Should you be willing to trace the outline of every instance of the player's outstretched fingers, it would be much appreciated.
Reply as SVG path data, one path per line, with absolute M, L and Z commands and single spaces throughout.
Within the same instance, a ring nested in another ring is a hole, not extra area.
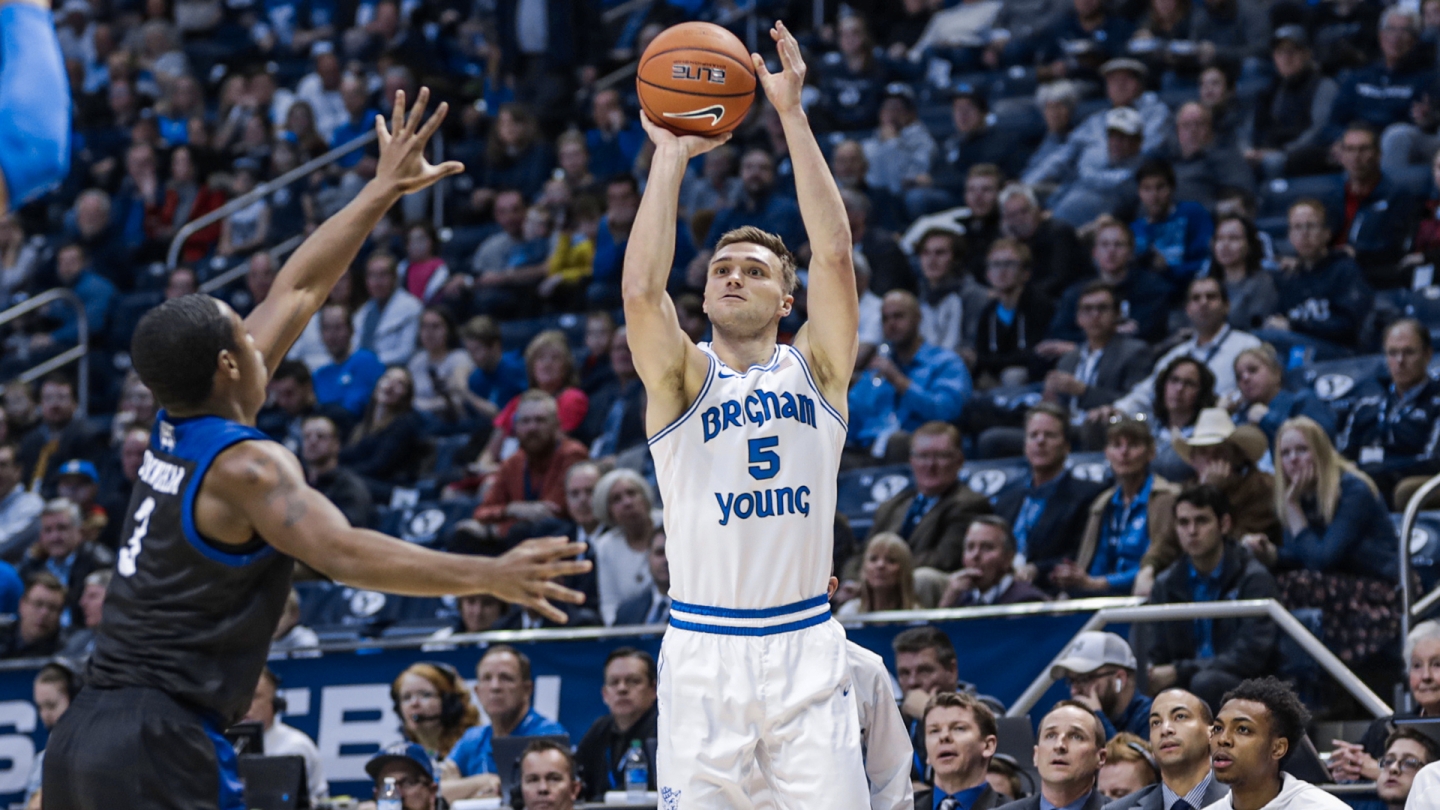
M 448 114 L 448 102 L 442 102 L 431 117 L 419 131 L 418 138 L 422 143 L 427 143 L 430 138 L 443 122 Z
M 573 604 L 585 604 L 585 593 L 560 585 L 554 581 L 545 583 L 542 589 L 546 598 Z
M 405 120 L 406 103 L 405 102 L 405 94 L 403 90 L 396 90 L 393 102 L 393 107 L 390 126 L 390 131 L 393 137 L 399 137 L 402 131 Z
M 429 100 L 430 92 L 428 86 L 420 89 L 415 103 L 411 106 L 408 117 L 406 121 L 406 129 L 407 133 L 414 133 L 417 129 L 422 119 Z
M 559 624 L 568 624 L 568 615 L 558 608 L 551 604 L 543 598 L 536 598 L 521 603 L 526 607 Z

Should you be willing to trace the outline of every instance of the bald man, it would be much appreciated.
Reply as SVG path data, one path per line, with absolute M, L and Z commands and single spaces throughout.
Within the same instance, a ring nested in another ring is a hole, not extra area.
M 893 290 L 882 300 L 882 332 L 884 340 L 858 382 L 849 390 L 848 401 L 850 414 L 849 429 L 842 469 L 905 462 L 910 432 L 929 421 L 951 422 L 958 418 L 972 392 L 972 382 L 966 365 L 955 352 L 924 342 L 920 330 L 921 317 L 918 299 L 909 291 Z

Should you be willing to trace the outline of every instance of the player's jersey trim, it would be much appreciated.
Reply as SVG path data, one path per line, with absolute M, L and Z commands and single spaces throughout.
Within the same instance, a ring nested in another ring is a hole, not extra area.
M 670 627 L 693 632 L 722 635 L 755 637 L 775 635 L 801 630 L 821 624 L 831 619 L 830 611 L 826 610 L 808 618 L 783 624 L 762 627 L 717 625 L 690 622 L 671 617 Z
M 647 440 L 647 444 L 653 444 L 684 424 L 695 412 L 709 391 L 713 382 L 716 378 L 715 367 L 717 360 L 708 354 L 706 355 L 708 363 L 705 382 L 688 409 L 679 417 Z
M 269 440 L 268 436 L 251 427 L 227 424 L 221 417 L 196 417 L 192 419 L 169 419 L 163 410 L 157 416 L 151 439 L 152 450 L 168 452 L 162 443 L 160 425 L 168 420 L 174 426 L 201 419 L 214 418 L 221 426 L 222 436 L 218 442 L 206 449 L 196 463 L 195 469 L 187 483 L 181 505 L 182 529 L 186 540 L 198 551 L 209 559 L 232 567 L 243 567 L 264 559 L 277 552 L 257 536 L 252 542 L 229 551 L 200 534 L 194 520 L 194 502 L 205 476 L 216 457 L 230 447 L 244 441 Z
M 809 384 L 823 408 L 835 418 L 848 433 L 847 421 L 839 413 L 828 401 L 815 382 L 810 368 L 802 353 L 792 345 L 785 345 L 795 356 Z
M 756 609 L 741 609 L 696 605 L 679 601 L 672 601 L 671 606 L 672 611 L 716 618 L 739 619 L 758 619 L 773 618 L 807 611 L 828 602 L 828 594 L 820 594 L 812 598 L 780 606 Z

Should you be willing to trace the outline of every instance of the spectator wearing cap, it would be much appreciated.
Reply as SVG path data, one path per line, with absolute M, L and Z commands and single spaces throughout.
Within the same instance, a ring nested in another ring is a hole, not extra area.
M 1275 75 L 1255 101 L 1251 130 L 1251 143 L 1243 156 L 1264 179 L 1325 171 L 1327 141 L 1324 136 L 1340 88 L 1333 79 L 1324 75 L 1312 55 L 1309 38 L 1303 25 L 1289 24 L 1277 28 L 1271 41 L 1271 52 Z
M 928 172 L 937 149 L 934 139 L 916 113 L 914 89 L 902 82 L 893 82 L 886 86 L 879 111 L 879 126 L 875 134 L 860 143 L 870 167 L 864 178 L 868 184 L 898 195 L 913 185 L 918 177 Z
M 970 169 L 979 164 L 995 164 L 1007 175 L 1013 176 L 1022 170 L 1027 150 L 1017 147 L 1015 134 L 991 129 L 987 120 L 989 112 L 988 100 L 982 89 L 970 84 L 956 85 L 951 94 L 952 121 L 955 131 L 935 152 L 927 171 L 914 178 L 913 187 L 905 193 L 906 209 L 913 218 L 958 205 L 963 200 Z
M 837 25 L 837 50 L 826 53 L 818 60 L 816 82 L 821 95 L 821 103 L 816 106 L 822 128 L 849 132 L 869 129 L 875 126 L 883 94 L 893 71 L 888 60 L 873 41 L 865 19 L 852 13 L 841 18 Z
M 1182 810 L 1180 803 L 1196 810 L 1212 805 L 1228 794 L 1228 788 L 1214 779 L 1210 761 L 1209 734 L 1213 719 L 1212 708 L 1195 695 L 1177 687 L 1160 691 L 1152 702 L 1148 740 L 1161 780 L 1107 806 L 1113 810 Z
M 1071 7 L 1063 11 L 1028 38 L 1013 42 L 1006 48 L 1005 59 L 1007 63 L 1037 66 L 1037 77 L 1042 83 L 1059 78 L 1094 80 L 1096 65 L 1121 55 L 1134 30 L 1134 26 L 1121 15 L 1113 12 L 1100 0 L 1072 0 Z
M 971 693 L 938 692 L 927 703 L 920 720 L 924 733 L 926 760 L 931 764 L 933 773 L 930 785 L 915 792 L 914 810 L 991 810 L 1010 801 L 1011 797 L 992 789 L 985 775 L 998 746 L 994 713 Z
M 1363 271 L 1367 283 L 1374 289 L 1387 289 L 1409 286 L 1412 274 L 1409 267 L 1399 265 L 1407 247 L 1417 209 L 1417 202 L 1412 193 L 1381 171 L 1380 142 L 1375 130 L 1357 121 L 1345 130 L 1336 147 L 1344 171 L 1320 197 L 1328 212 L 1333 235 L 1332 244 L 1352 255 Z
M 1092 281 L 1103 282 L 1115 291 L 1120 305 L 1118 332 L 1156 343 L 1165 336 L 1168 316 L 1166 305 L 1171 295 L 1171 287 L 1164 279 L 1154 273 L 1136 266 L 1134 260 L 1135 239 L 1129 225 L 1109 215 L 1101 215 L 1092 226 L 1093 238 L 1091 261 L 1094 274 L 1071 285 L 1059 300 L 1048 334 L 1051 339 L 1064 342 L 1050 346 L 1048 351 L 1062 353 L 1071 349 L 1085 337 L 1077 319 L 1079 299 Z
M 1285 263 L 1277 281 L 1278 302 L 1276 312 L 1267 318 L 1260 336 L 1269 342 L 1286 345 L 1303 344 L 1313 348 L 1315 360 L 1343 356 L 1345 350 L 1354 346 L 1372 306 L 1374 296 L 1359 267 L 1349 253 L 1331 247 L 1331 231 L 1325 203 L 1312 197 L 1291 204 L 1288 214 L 1288 238 L 1297 255 Z
M 1023 242 L 1031 254 L 1031 281 L 1039 292 L 1050 300 L 1057 300 L 1068 286 L 1081 278 L 1086 269 L 1086 257 L 1073 226 L 1052 216 L 1041 207 L 1034 190 L 1025 184 L 1012 182 L 1001 190 L 998 197 L 1000 216 L 1000 235 Z
M 17 569 L 23 581 L 41 573 L 49 573 L 65 588 L 66 596 L 62 621 L 64 627 L 77 626 L 82 623 L 77 614 L 87 575 L 95 571 L 114 566 L 114 555 L 111 550 L 92 542 L 85 542 L 82 532 L 82 517 L 79 507 L 69 499 L 57 498 L 47 502 L 41 515 L 41 525 L 39 537 Z
M 21 468 L 18 457 L 18 448 L 12 441 L 0 441 L 0 550 L 12 559 L 37 536 L 40 515 L 44 507 L 44 501 L 39 495 L 28 490 L 21 482 Z M 0 605 L 0 613 L 6 612 L 3 606 L 16 600 L 7 596 Z M 3 575 L 4 567 L 0 565 L 0 578 L 11 579 Z
M 1016 540 L 1007 520 L 996 515 L 980 515 L 970 522 L 964 537 L 962 568 L 950 575 L 938 607 L 960 607 L 1048 601 L 1048 596 L 1030 583 L 1016 578 L 1015 561 L 1017 555 Z
M 1250 599 L 1280 599 L 1275 577 L 1237 541 L 1229 502 L 1220 489 L 1207 483 L 1186 487 L 1174 500 L 1173 515 L 1181 556 L 1161 572 L 1150 595 L 1151 605 L 1230 601 Z M 1191 691 L 1212 708 L 1220 705 L 1221 697 L 1244 679 L 1265 674 L 1277 666 L 1278 630 L 1268 617 L 1202 618 L 1150 632 L 1148 684 L 1153 691 L 1176 687 Z
M 1084 704 L 1071 700 L 1058 702 L 1040 721 L 1032 761 L 1040 777 L 1040 788 L 1036 795 L 1000 806 L 1000 810 L 1100 810 L 1108 799 L 1097 788 L 1097 775 L 1105 760 L 1106 731 L 1094 714 L 1087 710 Z
M 1052 680 L 1067 680 L 1072 700 L 1089 708 L 1102 723 L 1106 741 L 1122 730 L 1148 737 L 1152 699 L 1137 691 L 1136 674 L 1137 662 L 1134 654 L 1125 639 L 1113 633 L 1097 631 L 1087 631 L 1079 634 L 1049 670 Z
M 1064 562 L 1055 568 L 1051 580 L 1071 595 L 1147 595 L 1158 565 L 1148 559 L 1156 549 L 1174 545 L 1173 501 L 1180 488 L 1151 470 L 1156 456 L 1155 437 L 1142 421 L 1123 419 L 1111 424 L 1106 431 L 1105 456 L 1117 483 L 1099 494 L 1090 505 L 1088 522 L 1074 563 Z
M 1054 216 L 1078 227 L 1112 211 L 1133 212 L 1136 195 L 1136 172 L 1143 162 L 1142 147 L 1142 121 L 1138 112 L 1128 107 L 1117 107 L 1106 112 L 1106 159 L 1104 163 L 1092 165 L 1081 163 L 1063 165 L 1059 168 L 1070 170 L 1050 178 L 1060 184 L 1048 202 Z
M 1217 407 L 1202 409 L 1191 436 L 1177 435 L 1172 439 L 1175 452 L 1194 469 L 1197 483 L 1213 485 L 1226 497 L 1231 517 L 1231 530 L 1236 538 L 1259 533 L 1277 542 L 1283 532 L 1273 504 L 1273 477 L 1258 467 L 1268 452 L 1269 441 L 1261 430 L 1251 425 L 1236 426 L 1226 409 Z M 1174 552 L 1157 550 L 1154 561 L 1158 571 L 1167 565 Z
M 1135 252 L 1141 265 L 1148 266 L 1169 279 L 1172 285 L 1182 287 L 1195 276 L 1209 255 L 1214 222 L 1204 204 L 1186 198 L 1176 199 L 1176 171 L 1169 162 L 1162 159 L 1150 159 L 1141 165 L 1136 174 L 1137 186 L 1140 203 L 1140 215 L 1131 225 L 1135 240 Z
M 379 797 L 388 780 L 393 780 L 400 792 L 402 810 L 440 810 L 444 805 L 431 761 L 424 748 L 417 743 L 399 742 L 382 749 L 365 764 L 365 771 L 373 781 L 375 796 Z
M 564 727 L 536 712 L 531 705 L 534 688 L 530 659 L 525 654 L 507 644 L 496 644 L 489 647 L 477 662 L 475 693 L 489 723 L 469 728 L 454 746 L 442 768 L 442 790 L 448 799 L 457 799 L 496 794 L 500 782 L 493 754 L 493 740 L 497 737 L 513 736 L 568 735 Z
M 1430 331 L 1418 321 L 1407 317 L 1386 328 L 1383 344 L 1386 373 L 1365 382 L 1347 421 L 1336 442 L 1337 448 L 1344 456 L 1358 463 L 1384 493 L 1390 493 L 1402 477 L 1431 475 L 1440 471 L 1440 383 L 1427 372 L 1433 353 Z
M 1419 21 L 1414 11 L 1399 7 L 1391 7 L 1381 15 L 1378 33 L 1381 57 L 1371 65 L 1354 70 L 1343 83 L 1332 110 L 1330 122 L 1332 140 L 1352 123 L 1361 122 L 1378 131 L 1394 124 L 1410 120 L 1411 105 L 1420 101 L 1435 79 L 1434 69 L 1427 62 L 1425 49 L 1419 48 Z
M 831 153 L 831 170 L 837 184 L 842 191 L 852 191 L 862 194 L 869 200 L 874 216 L 874 224 L 881 229 L 893 232 L 902 229 L 908 220 L 900 197 L 881 186 L 872 185 L 867 179 L 870 169 L 864 145 L 859 141 L 845 140 L 835 146 Z M 706 154 L 706 158 L 721 150 L 717 149 Z M 932 140 L 931 153 L 935 149 Z M 738 178 L 735 182 L 738 189 Z
M 1028 184 L 1057 183 L 1086 171 L 1102 170 L 1113 163 L 1113 154 L 1108 145 L 1109 134 L 1117 120 L 1112 120 L 1108 113 L 1121 108 L 1128 108 L 1139 114 L 1137 119 L 1127 119 L 1125 129 L 1133 137 L 1141 137 L 1138 152 L 1154 153 L 1164 147 L 1174 130 L 1170 110 L 1156 94 L 1143 90 L 1148 71 L 1142 63 L 1130 58 L 1118 58 L 1105 63 L 1102 68 L 1110 108 L 1092 114 L 1071 133 L 1063 148 L 1052 153 L 1046 161 L 1026 169 L 1024 179 Z M 1089 3 L 1097 0 L 1077 0 Z
M 57 471 L 56 487 L 57 497 L 70 500 L 79 508 L 82 517 L 81 530 L 83 540 L 88 543 L 99 539 L 109 522 L 106 510 L 97 501 L 100 485 L 99 473 L 91 461 L 80 459 L 72 459 L 61 466 Z
M 1222 192 L 1236 189 L 1253 194 L 1255 187 L 1255 175 L 1237 148 L 1217 144 L 1213 109 L 1199 102 L 1188 102 L 1180 107 L 1176 114 L 1176 137 L 1170 151 L 1175 178 L 1175 198 L 1196 203 L 1206 208 L 1212 208 Z
M 1050 363 L 1035 351 L 1043 341 L 1054 313 L 1053 304 L 1031 283 L 1032 257 L 1028 247 L 1023 242 L 1002 236 L 989 243 L 983 272 L 990 288 L 990 299 L 979 313 L 974 345 L 973 367 L 982 387 L 988 383 L 1025 384 L 1042 378 Z

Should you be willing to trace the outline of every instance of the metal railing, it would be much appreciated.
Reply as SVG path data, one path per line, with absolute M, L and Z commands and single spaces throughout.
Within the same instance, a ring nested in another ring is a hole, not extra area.
M 20 373 L 16 378 L 28 384 L 61 367 L 78 361 L 77 389 L 78 411 L 81 417 L 88 416 L 89 372 L 89 361 L 88 356 L 90 337 L 88 318 L 81 299 L 70 288 L 56 287 L 39 294 L 0 313 L 0 327 L 56 301 L 63 301 L 75 310 L 77 319 L 77 345 L 66 350 Z
M 1368 711 L 1376 717 L 1392 715 L 1394 711 L 1318 639 L 1281 605 L 1273 599 L 1103 608 L 1090 618 L 1077 633 L 1099 630 L 1111 622 L 1158 622 L 1191 620 L 1199 618 L 1235 618 L 1268 617 L 1334 678 Z M 1025 716 L 1054 682 L 1049 671 L 1064 655 L 1063 649 L 1007 711 L 1006 715 L 1012 717 Z
M 248 273 L 248 261 L 239 263 L 200 285 L 198 292 L 209 294 L 221 289 Z M 298 234 L 270 248 L 266 251 L 277 265 L 286 256 L 297 248 L 307 237 L 303 234 Z
M 176 234 L 169 247 L 166 263 L 167 269 L 172 270 L 177 266 L 180 253 L 185 242 L 197 232 L 227 217 L 231 214 L 289 184 L 327 166 L 354 151 L 366 147 L 377 139 L 375 131 L 371 128 L 363 135 L 304 163 L 274 179 L 257 186 L 249 192 L 230 201 L 218 208 L 185 224 Z
M 1410 499 L 1404 511 L 1399 534 L 1399 562 L 1402 609 L 1400 620 L 1402 641 L 1408 637 L 1414 617 L 1421 616 L 1440 600 L 1440 586 L 1417 602 L 1413 602 L 1413 595 L 1411 591 L 1410 537 L 1419 514 L 1427 497 L 1440 486 L 1440 474 L 1424 483 Z M 1408 670 L 1408 661 L 1404 665 Z

